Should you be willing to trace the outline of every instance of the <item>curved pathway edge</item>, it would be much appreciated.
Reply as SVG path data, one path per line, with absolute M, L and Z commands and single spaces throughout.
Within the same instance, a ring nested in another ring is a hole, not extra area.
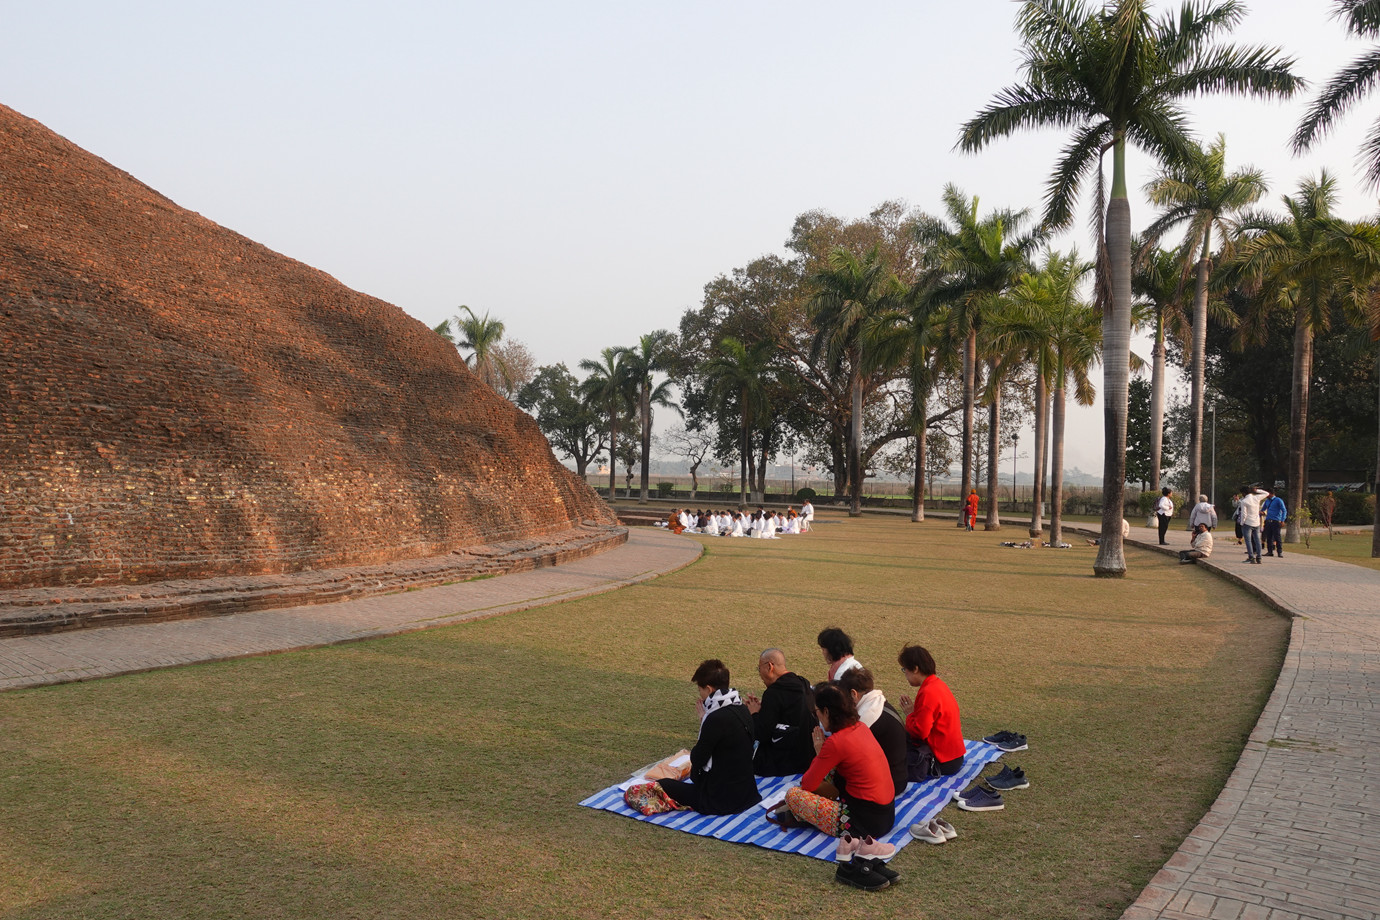
M 615 590 L 672 572 L 698 561 L 704 549 L 699 542 L 652 528 L 631 528 L 626 542 L 606 552 L 547 567 L 449 585 L 404 591 L 341 602 L 266 610 L 148 624 L 114 626 L 0 639 L 0 691 L 97 679 L 169 667 L 321 647 L 421 630 L 553 604 Z

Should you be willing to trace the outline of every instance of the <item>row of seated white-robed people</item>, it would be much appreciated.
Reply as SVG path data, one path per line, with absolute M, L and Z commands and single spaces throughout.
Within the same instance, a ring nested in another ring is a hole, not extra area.
M 965 755 L 956 700 L 934 673 L 932 656 L 920 646 L 905 646 L 898 659 L 910 684 L 918 689 L 914 701 L 902 699 L 905 718 L 877 691 L 872 673 L 858 664 L 847 669 L 839 680 L 827 680 L 813 686 L 789 670 L 779 648 L 763 651 L 758 666 L 765 688 L 761 698 L 732 690 L 728 668 L 716 658 L 702 662 L 692 678 L 699 692 L 700 732 L 690 755 L 690 781 L 667 779 L 630 786 L 624 800 L 647 813 L 684 807 L 706 814 L 736 814 L 761 802 L 754 775 L 781 776 L 803 773 L 800 785 L 788 790 L 783 803 L 768 814 L 768 820 L 787 828 L 809 824 L 832 836 L 867 840 L 887 834 L 895 825 L 895 800 L 911 782 L 958 772 Z M 882 855 L 890 845 L 868 842 L 871 855 Z
M 813 506 L 807 501 L 799 513 L 792 506 L 784 512 L 768 511 L 760 506 L 756 512 L 740 512 L 682 509 L 676 509 L 671 512 L 665 525 L 675 533 L 698 533 L 714 536 L 772 538 L 784 534 L 789 535 L 809 532 L 813 516 Z

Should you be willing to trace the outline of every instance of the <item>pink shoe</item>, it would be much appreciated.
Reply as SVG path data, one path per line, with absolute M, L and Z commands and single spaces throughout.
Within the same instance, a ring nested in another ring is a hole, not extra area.
M 888 860 L 896 854 L 896 848 L 893 844 L 882 843 L 875 840 L 870 836 L 865 836 L 861 841 L 856 853 L 859 858 Z
M 853 856 L 859 852 L 862 841 L 845 832 L 839 840 L 836 851 L 836 862 L 841 863 L 846 863 L 851 862 Z

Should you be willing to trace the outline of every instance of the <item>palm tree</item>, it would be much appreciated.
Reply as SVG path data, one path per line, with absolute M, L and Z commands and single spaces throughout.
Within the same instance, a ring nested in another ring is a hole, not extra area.
M 1339 305 L 1360 325 L 1365 324 L 1371 286 L 1380 271 L 1380 226 L 1370 222 L 1352 223 L 1333 216 L 1337 197 L 1335 179 L 1324 170 L 1317 180 L 1305 179 L 1294 196 L 1283 196 L 1285 218 L 1258 217 L 1247 226 L 1257 233 L 1240 244 L 1235 271 L 1262 290 L 1266 302 L 1289 306 L 1294 311 L 1295 325 L 1291 399 L 1290 444 L 1286 503 L 1290 509 L 1301 509 L 1307 486 L 1307 431 L 1314 334 L 1329 327 L 1332 309 Z M 1296 543 L 1299 539 L 1297 514 L 1289 516 L 1285 542 Z
M 1331 78 L 1305 114 L 1293 138 L 1294 153 L 1300 154 L 1310 149 L 1315 142 L 1327 134 L 1341 116 L 1372 89 L 1380 72 L 1380 47 L 1373 47 Z M 1375 0 L 1336 0 L 1333 4 L 1334 15 L 1343 20 L 1347 33 L 1357 37 L 1374 39 L 1380 36 L 1380 3 Z M 1372 187 L 1380 185 L 1380 122 L 1376 123 L 1363 144 L 1359 156 L 1365 167 L 1365 180 Z
M 1029 255 L 1039 240 L 1035 234 L 1020 235 L 1019 228 L 1028 220 L 1028 211 L 997 210 L 978 220 L 978 197 L 969 198 L 951 183 L 943 191 L 945 218 L 926 216 L 917 224 L 917 236 L 926 249 L 927 270 L 934 278 L 927 295 L 936 305 L 947 307 L 954 339 L 963 342 L 963 436 L 960 494 L 966 495 L 972 484 L 974 415 L 977 395 L 977 357 L 979 332 L 997 300 L 1029 266 Z M 989 499 L 989 530 L 997 499 L 993 492 Z
M 1039 271 L 1022 276 L 1008 299 L 1009 307 L 993 331 L 995 341 L 1001 345 L 1037 352 L 1040 364 L 1049 376 L 1053 407 L 1052 431 L 1050 437 L 1051 473 L 1051 503 L 1050 546 L 1058 546 L 1062 539 L 1063 466 L 1067 386 L 1071 377 L 1079 404 L 1092 405 L 1095 395 L 1089 376 L 1090 367 L 1097 360 L 1101 335 L 1098 318 L 1093 308 L 1082 299 L 1078 290 L 1094 266 L 1079 260 L 1076 251 L 1066 256 L 1050 251 Z M 1033 536 L 1040 534 L 1032 520 Z
M 618 445 L 619 420 L 632 404 L 635 382 L 629 377 L 625 360 L 625 349 L 607 346 L 601 352 L 601 361 L 582 359 L 579 366 L 583 370 L 588 371 L 589 375 L 581 385 L 587 399 L 601 406 L 607 414 L 610 438 L 609 445 L 609 501 L 613 501 L 616 496 L 616 461 L 619 456 Z
M 828 268 L 814 274 L 811 280 L 817 291 L 810 304 L 810 317 L 817 331 L 812 346 L 812 361 L 824 355 L 831 364 L 844 367 L 851 396 L 851 408 L 847 465 L 850 488 L 850 516 L 861 515 L 863 392 L 864 378 L 881 365 L 868 343 L 864 330 L 882 314 L 899 304 L 906 292 L 905 287 L 885 263 L 878 248 L 874 246 L 860 259 L 842 246 L 829 253 Z
M 1151 468 L 1150 487 L 1152 491 L 1159 491 L 1163 452 L 1164 415 L 1166 376 L 1166 332 L 1171 328 L 1182 341 L 1185 322 L 1182 306 L 1184 280 L 1181 270 L 1183 260 L 1178 253 L 1158 248 L 1138 247 L 1132 275 L 1132 290 L 1138 301 L 1135 306 L 1135 314 L 1149 313 L 1150 322 L 1153 326 L 1151 392 Z
M 673 337 L 668 330 L 658 330 L 640 337 L 638 345 L 622 349 L 626 373 L 636 386 L 636 400 L 641 424 L 640 485 L 639 503 L 647 503 L 649 499 L 649 468 L 653 404 L 675 409 L 675 404 L 670 400 L 671 380 L 666 380 L 654 385 L 653 376 L 655 372 L 666 368 L 668 349 Z
M 726 336 L 719 342 L 718 353 L 705 364 L 703 371 L 712 399 L 723 409 L 736 401 L 740 417 L 740 507 L 747 507 L 749 432 L 754 422 L 768 411 L 768 386 L 770 375 L 770 361 L 774 351 L 772 343 L 764 340 L 748 345 L 733 336 Z
M 1248 167 L 1227 174 L 1225 163 L 1225 137 L 1220 134 L 1205 150 L 1196 146 L 1190 159 L 1167 167 L 1145 187 L 1151 202 L 1165 209 L 1144 234 L 1152 242 L 1174 227 L 1186 223 L 1185 262 L 1197 251 L 1192 320 L 1190 411 L 1189 478 L 1189 501 L 1202 493 L 1202 453 L 1205 389 L 1205 363 L 1209 284 L 1212 268 L 1213 230 L 1217 230 L 1223 245 L 1222 258 L 1230 258 L 1231 244 L 1241 227 L 1235 215 L 1262 199 L 1268 190 L 1261 171 Z
M 487 311 L 481 318 L 467 305 L 461 305 L 458 309 L 464 312 L 454 317 L 454 329 L 460 339 L 456 344 L 458 348 L 471 350 L 472 354 L 466 359 L 466 363 L 472 367 L 479 378 L 492 388 L 498 390 L 506 374 L 506 370 L 496 352 L 496 347 L 504 335 L 505 323 L 491 318 Z
M 1126 179 L 1126 148 L 1130 140 L 1164 164 L 1186 160 L 1190 151 L 1182 99 L 1211 92 L 1288 97 L 1303 85 L 1277 50 L 1218 45 L 1215 38 L 1238 23 L 1245 11 L 1237 0 L 1183 4 L 1178 14 L 1151 19 L 1148 0 L 1114 0 L 1099 5 L 1082 0 L 1024 0 L 1017 20 L 1023 47 L 1025 84 L 1009 87 L 963 127 L 959 143 L 964 151 L 977 151 L 995 139 L 1043 125 L 1071 129 L 1073 134 L 1046 188 L 1045 225 L 1053 230 L 1069 225 L 1080 184 L 1109 148 L 1113 154 L 1112 183 L 1105 221 L 1105 245 L 1111 293 L 1103 312 L 1105 439 L 1102 537 L 1094 571 L 1099 576 L 1124 577 L 1125 561 L 1120 532 L 1124 501 L 1126 416 L 1131 318 L 1131 221 Z

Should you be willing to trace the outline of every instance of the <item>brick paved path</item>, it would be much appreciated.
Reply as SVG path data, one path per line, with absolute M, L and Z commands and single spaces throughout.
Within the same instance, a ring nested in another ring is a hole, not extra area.
M 0 690 L 85 680 L 186 664 L 321 646 L 423 629 L 588 596 L 652 578 L 688 565 L 701 555 L 700 543 L 653 528 L 632 528 L 627 543 L 602 554 L 551 567 L 482 580 L 342 602 L 149 624 L 120 626 L 0 639 Z
M 1123 916 L 1123 920 L 1218 918 L 1222 920 L 1282 920 L 1380 917 L 1380 696 L 1380 571 L 1287 552 L 1283 558 L 1265 558 L 1261 566 L 1244 565 L 1244 551 L 1233 543 L 1228 525 L 1209 565 L 1294 617 L 1288 653 L 1274 691 L 1228 783 L 1201 823 Z M 1133 528 L 1133 542 L 1155 544 L 1155 532 Z M 1169 535 L 1173 550 L 1187 547 L 1188 535 L 1180 531 Z

